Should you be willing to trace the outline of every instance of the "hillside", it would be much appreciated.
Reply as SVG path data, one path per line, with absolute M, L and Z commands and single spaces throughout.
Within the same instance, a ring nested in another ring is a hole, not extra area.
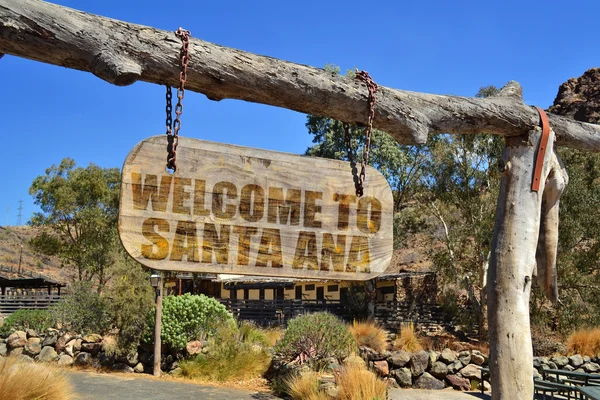
M 36 228 L 25 226 L 0 226 L 0 265 L 3 269 L 2 274 L 14 278 L 21 276 L 24 277 L 31 277 L 30 273 L 35 276 L 40 275 L 62 283 L 68 283 L 73 281 L 73 270 L 68 268 L 61 268 L 61 263 L 58 257 L 53 257 L 37 254 L 29 247 L 28 242 L 36 233 Z M 19 261 L 21 250 L 22 245 L 21 274 L 19 274 Z M 6 271 L 6 267 L 11 268 L 15 272 L 11 273 Z

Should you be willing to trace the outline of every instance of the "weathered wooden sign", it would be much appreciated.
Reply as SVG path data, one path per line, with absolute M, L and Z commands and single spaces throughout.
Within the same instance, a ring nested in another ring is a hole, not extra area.
M 235 146 L 180 137 L 177 152 L 177 171 L 172 174 L 165 170 L 166 134 L 143 140 L 129 153 L 123 166 L 119 222 L 119 232 L 122 243 L 130 255 L 146 266 L 160 270 L 356 280 L 370 279 L 381 273 L 389 264 L 392 254 L 393 203 L 391 190 L 385 178 L 373 168 L 367 168 L 364 196 L 356 198 L 349 164 L 345 162 Z

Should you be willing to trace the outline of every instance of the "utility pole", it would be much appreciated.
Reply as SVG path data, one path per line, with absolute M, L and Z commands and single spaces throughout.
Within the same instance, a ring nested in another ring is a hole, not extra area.
M 23 203 L 23 199 L 19 200 L 18 214 L 17 219 L 17 226 L 20 226 L 22 221 L 22 215 Z
M 21 272 L 22 257 L 23 253 L 23 246 L 21 243 L 20 248 L 20 254 L 18 268 L 18 273 L 20 276 Z

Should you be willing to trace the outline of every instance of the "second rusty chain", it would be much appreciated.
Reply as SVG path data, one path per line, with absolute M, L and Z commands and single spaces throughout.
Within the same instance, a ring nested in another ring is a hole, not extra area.
M 356 196 L 358 197 L 362 197 L 364 190 L 364 183 L 366 176 L 366 166 L 368 162 L 370 147 L 372 130 L 372 126 L 375 114 L 374 106 L 376 101 L 375 94 L 379 88 L 377 84 L 373 80 L 367 71 L 359 71 L 357 70 L 355 75 L 356 79 L 363 81 L 366 85 L 368 90 L 368 97 L 369 111 L 366 129 L 365 132 L 365 140 L 360 172 L 355 182 Z M 353 163 L 352 149 L 349 124 L 344 123 L 345 139 L 349 162 Z
M 180 57 L 181 71 L 179 77 L 179 85 L 177 89 L 177 96 L 178 100 L 175 109 L 176 116 L 174 122 L 172 119 L 172 105 L 171 101 L 172 97 L 171 87 L 167 84 L 166 104 L 166 111 L 167 137 L 168 141 L 167 148 L 167 168 L 176 171 L 176 151 L 178 143 L 178 136 L 181 125 L 181 115 L 183 111 L 182 101 L 185 94 L 185 83 L 187 79 L 187 68 L 189 60 L 189 41 L 190 31 L 180 28 L 175 33 L 178 38 L 182 41 L 182 47 L 180 53 Z

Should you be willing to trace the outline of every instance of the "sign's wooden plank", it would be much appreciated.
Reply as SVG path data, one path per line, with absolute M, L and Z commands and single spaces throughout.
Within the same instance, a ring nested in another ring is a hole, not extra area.
M 177 171 L 172 174 L 165 171 L 166 135 L 145 139 L 129 153 L 123 166 L 119 227 L 121 241 L 130 255 L 144 265 L 159 270 L 307 278 L 363 280 L 375 277 L 388 267 L 392 254 L 393 200 L 391 190 L 385 178 L 373 168 L 369 167 L 366 176 L 364 197 L 356 198 L 349 164 L 345 162 L 235 146 L 180 137 L 177 152 Z

